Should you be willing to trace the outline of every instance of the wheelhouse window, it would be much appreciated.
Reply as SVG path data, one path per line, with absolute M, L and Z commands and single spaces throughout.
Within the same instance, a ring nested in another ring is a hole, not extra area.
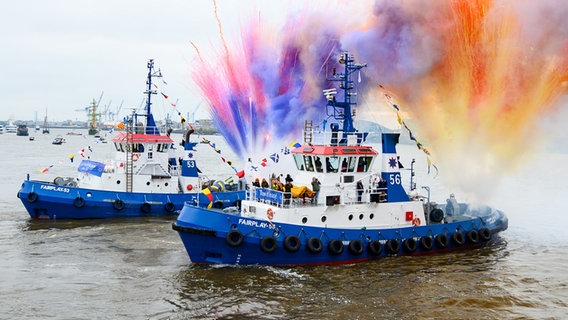
M 294 158 L 297 169 L 302 171 L 306 170 L 304 168 L 303 159 L 302 155 L 296 154 L 294 154 Z
M 335 156 L 331 156 L 333 157 L 326 157 L 326 172 L 330 172 L 334 173 L 338 172 L 339 164 L 339 157 Z
M 319 156 L 314 156 L 314 158 L 315 168 L 317 172 L 323 172 L 323 165 L 321 160 Z
M 348 163 L 348 172 L 353 172 L 355 171 L 356 163 L 356 157 L 349 157 Z
M 369 171 L 373 157 L 364 156 L 360 156 L 359 159 L 357 167 L 357 172 L 365 172 Z
M 307 171 L 314 171 L 313 160 L 312 162 L 312 157 L 308 155 L 304 155 L 304 161 L 305 167 Z
M 169 145 L 165 143 L 161 144 L 158 144 L 157 147 L 157 152 L 163 152 L 161 153 L 167 152 L 168 148 Z

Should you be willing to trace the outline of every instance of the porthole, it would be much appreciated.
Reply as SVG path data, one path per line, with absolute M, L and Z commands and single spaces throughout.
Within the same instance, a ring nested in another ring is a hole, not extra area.
M 327 218 L 325 217 L 327 216 L 322 216 L 321 218 L 321 222 L 325 222 Z
M 302 223 L 305 224 L 306 224 L 308 220 L 307 217 L 303 217 L 302 219 Z
M 118 185 L 122 182 L 119 180 L 117 180 L 116 183 Z
M 348 217 L 349 221 L 353 220 L 353 216 L 351 213 Z
M 369 219 L 373 220 L 372 219 L 374 218 L 374 214 L 372 212 L 369 216 Z
M 150 182 L 149 181 L 145 183 L 147 184 L 145 185 L 150 186 Z
M 362 214 L 361 215 L 360 213 L 359 218 L 361 221 L 364 217 L 364 215 Z

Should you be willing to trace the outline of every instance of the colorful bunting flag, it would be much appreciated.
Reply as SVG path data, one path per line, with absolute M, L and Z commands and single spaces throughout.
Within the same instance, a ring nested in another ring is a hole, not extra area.
M 398 123 L 404 127 L 407 131 L 411 140 L 415 141 L 416 145 L 418 149 L 423 151 L 427 156 L 428 169 L 428 173 L 430 173 L 430 168 L 431 166 L 435 168 L 438 174 L 438 169 L 432 162 L 430 158 L 431 154 L 415 137 L 410 129 L 402 118 L 400 114 L 400 109 L 398 105 L 394 101 L 393 97 L 389 93 L 385 92 L 384 91 L 384 95 L 387 101 L 396 111 L 397 119 Z M 386 88 L 382 85 L 379 84 L 379 86 L 382 90 L 386 91 Z

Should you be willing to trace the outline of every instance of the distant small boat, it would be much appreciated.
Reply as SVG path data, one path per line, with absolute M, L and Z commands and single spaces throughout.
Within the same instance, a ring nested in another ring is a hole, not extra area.
M 28 130 L 27 125 L 23 124 L 19 124 L 21 125 L 18 125 L 16 133 L 19 136 L 27 136 L 29 135 L 29 131 Z
M 35 137 L 34 136 L 30 136 L 29 139 L 30 141 L 34 141 L 35 139 Z
M 42 133 L 45 134 L 49 134 L 50 132 L 47 121 L 47 111 L 46 109 L 46 114 L 44 118 L 43 128 Z M 36 130 L 38 129 L 37 127 Z
M 82 133 L 74 132 L 67 132 L 67 135 L 71 135 L 80 136 L 82 135 Z
M 59 145 L 60 145 L 66 142 L 66 141 L 63 137 L 59 136 L 57 136 L 52 142 L 52 144 Z

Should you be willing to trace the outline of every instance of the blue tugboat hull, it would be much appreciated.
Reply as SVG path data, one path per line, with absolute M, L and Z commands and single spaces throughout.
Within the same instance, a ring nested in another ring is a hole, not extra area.
M 183 206 L 184 202 L 196 203 L 198 199 L 200 204 L 206 206 L 210 203 L 208 198 L 203 193 L 143 193 L 99 190 L 55 185 L 53 183 L 29 180 L 25 180 L 17 194 L 32 219 L 90 219 L 132 217 L 157 216 L 176 214 Z M 228 191 L 224 192 L 213 193 L 213 206 L 219 208 L 238 205 L 239 201 L 245 198 L 245 191 Z
M 178 232 L 192 263 L 243 265 L 272 265 L 276 266 L 299 265 L 322 265 L 347 264 L 391 256 L 416 255 L 437 253 L 447 251 L 472 248 L 482 246 L 494 238 L 496 233 L 508 229 L 508 220 L 502 212 L 488 208 L 482 211 L 471 211 L 471 218 L 455 222 L 398 228 L 368 229 L 361 230 L 302 226 L 248 218 L 235 214 L 225 213 L 218 210 L 209 210 L 186 203 L 172 228 Z M 422 239 L 430 236 L 431 241 Z

